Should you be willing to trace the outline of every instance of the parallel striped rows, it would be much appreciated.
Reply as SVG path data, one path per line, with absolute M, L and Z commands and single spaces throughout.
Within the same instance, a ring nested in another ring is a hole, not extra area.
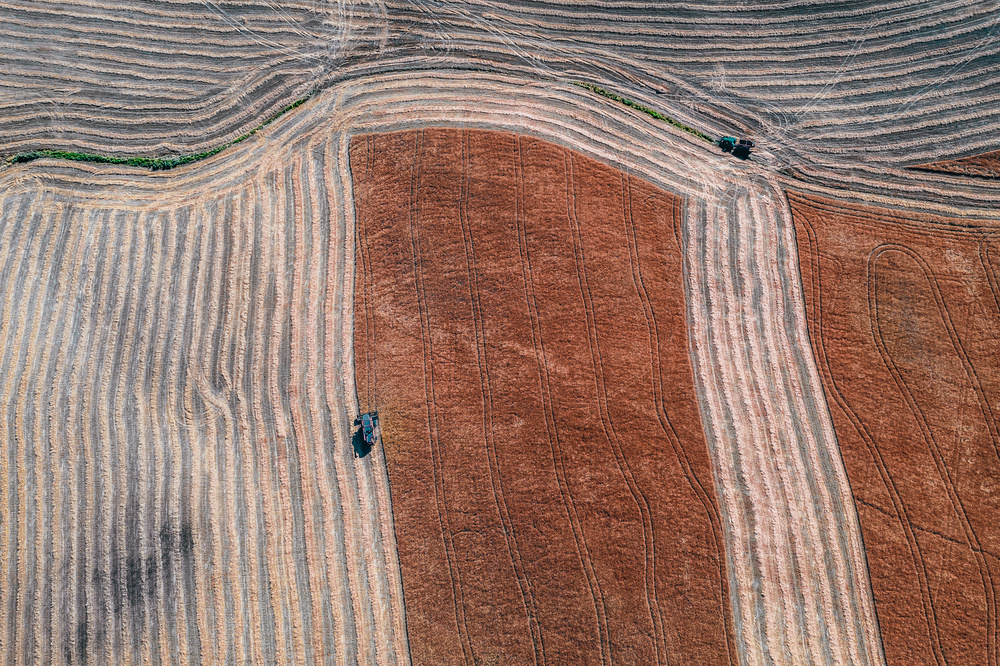
M 38 147 L 76 147 L 102 153 L 137 154 L 190 152 L 214 146 L 255 126 L 289 102 L 310 93 L 316 82 L 345 59 L 347 50 L 372 41 L 373 30 L 364 11 L 324 2 L 180 2 L 153 0 L 125 3 L 9 0 L 0 4 L 0 146 L 5 154 Z
M 994 150 L 1000 121 L 997 87 L 1000 66 L 1000 0 L 931 2 L 796 0 L 759 4 L 698 2 L 655 4 L 619 0 L 589 3 L 476 0 L 456 4 L 434 0 L 371 2 L 194 3 L 147 0 L 124 11 L 113 3 L 44 2 L 1 4 L 4 34 L 0 144 L 5 152 L 42 144 L 71 144 L 107 152 L 175 152 L 205 147 L 254 124 L 294 96 L 369 72 L 452 68 L 521 73 L 538 80 L 589 79 L 633 96 L 714 133 L 749 132 L 786 161 L 806 161 L 843 169 L 860 160 L 897 166 Z
M 716 489 L 725 510 L 724 530 L 739 654 L 742 663 L 882 663 L 883 659 L 856 515 L 805 330 L 805 318 L 788 207 L 757 167 L 704 153 L 697 138 L 666 132 L 655 122 L 567 87 L 531 86 L 517 79 L 469 76 L 378 77 L 346 87 L 339 99 L 338 116 L 351 133 L 428 125 L 490 126 L 535 134 L 596 156 L 687 197 L 686 270 L 688 313 L 703 421 L 716 457 Z
M 963 0 L 944 3 L 869 2 L 860 4 L 808 1 L 759 4 L 697 2 L 667 5 L 626 2 L 554 3 L 484 1 L 455 6 L 438 2 L 387 2 L 391 22 L 406 16 L 413 31 L 457 60 L 462 55 L 499 62 L 532 61 L 541 76 L 595 76 L 655 104 L 674 99 L 690 114 L 693 104 L 719 119 L 741 124 L 779 151 L 841 164 L 861 159 L 897 164 L 912 163 L 938 155 L 967 154 L 994 145 L 998 127 L 996 82 L 1000 72 L 1000 3 Z
M 4 663 L 394 663 L 408 661 L 386 483 L 369 458 L 357 460 L 350 442 L 356 399 L 345 389 L 350 321 L 343 318 L 351 244 L 346 218 L 336 213 L 344 196 L 341 146 L 320 139 L 283 164 L 244 175 L 242 184 L 217 190 L 211 181 L 186 191 L 183 204 L 164 191 L 143 206 L 111 178 L 77 173 L 81 188 L 97 189 L 97 198 L 71 195 L 44 187 L 6 187 L 0 202 L 0 305 L 0 437 L 0 660 Z
M 764 183 L 751 181 L 728 189 L 719 200 L 691 201 L 686 211 L 685 239 L 688 255 L 688 303 L 696 381 L 700 384 L 701 409 L 719 486 L 723 486 L 723 510 L 730 535 L 729 561 L 737 639 L 747 663 L 784 663 L 875 664 L 883 661 L 860 535 L 853 502 L 806 332 L 791 220 L 783 197 Z

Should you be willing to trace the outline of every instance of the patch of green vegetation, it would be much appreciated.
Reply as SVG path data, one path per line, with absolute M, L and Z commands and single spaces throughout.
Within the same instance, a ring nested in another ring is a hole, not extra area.
M 668 123 L 675 127 L 691 134 L 711 143 L 715 142 L 710 136 L 677 121 L 654 110 L 631 100 L 620 96 L 614 93 L 593 84 L 578 82 L 571 82 L 575 85 L 585 88 L 612 100 L 630 107 L 657 119 Z
M 273 122 L 286 113 L 300 106 L 310 98 L 306 97 L 288 105 L 248 132 L 224 144 L 199 153 L 178 156 L 157 158 L 149 157 L 120 157 L 70 151 L 44 149 L 16 154 L 6 159 L 8 164 L 26 163 L 40 158 L 54 158 L 85 162 L 133 166 L 157 170 L 166 170 L 199 161 L 215 155 L 224 150 L 247 139 Z

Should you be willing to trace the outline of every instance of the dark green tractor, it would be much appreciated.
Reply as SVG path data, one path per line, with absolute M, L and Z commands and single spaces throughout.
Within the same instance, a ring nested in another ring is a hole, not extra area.
M 727 136 L 719 139 L 717 143 L 720 148 L 725 152 L 730 152 L 735 156 L 741 159 L 747 159 L 750 155 L 750 151 L 754 146 L 754 142 L 748 139 L 739 139 Z

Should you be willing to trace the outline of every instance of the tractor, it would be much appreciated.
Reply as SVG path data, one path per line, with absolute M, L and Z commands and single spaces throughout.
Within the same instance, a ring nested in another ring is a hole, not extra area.
M 355 454 L 359 457 L 365 457 L 380 438 L 380 433 L 377 409 L 370 412 L 362 414 L 355 421 L 355 425 L 361 424 L 361 428 L 353 434 L 353 445 L 355 450 Z
M 365 444 L 370 447 L 375 444 L 377 437 L 376 429 L 377 421 L 377 412 L 371 412 L 369 413 L 362 414 L 360 418 L 362 427 Z
M 750 152 L 754 145 L 754 141 L 747 139 L 737 139 L 734 137 L 725 136 L 718 140 L 718 146 L 725 152 L 730 152 L 736 157 L 742 159 L 746 159 L 750 156 Z

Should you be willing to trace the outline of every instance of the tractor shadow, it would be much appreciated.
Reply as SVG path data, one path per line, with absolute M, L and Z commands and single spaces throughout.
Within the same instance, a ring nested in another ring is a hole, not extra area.
M 354 432 L 352 439 L 353 446 L 356 457 L 363 458 L 367 456 L 370 452 L 372 447 L 364 440 L 364 428 L 360 427 Z M 361 421 L 357 421 L 354 425 L 359 425 Z
M 751 157 L 751 153 L 748 151 L 736 149 L 727 150 L 725 149 L 721 149 L 720 152 L 729 154 L 741 160 L 749 160 Z

